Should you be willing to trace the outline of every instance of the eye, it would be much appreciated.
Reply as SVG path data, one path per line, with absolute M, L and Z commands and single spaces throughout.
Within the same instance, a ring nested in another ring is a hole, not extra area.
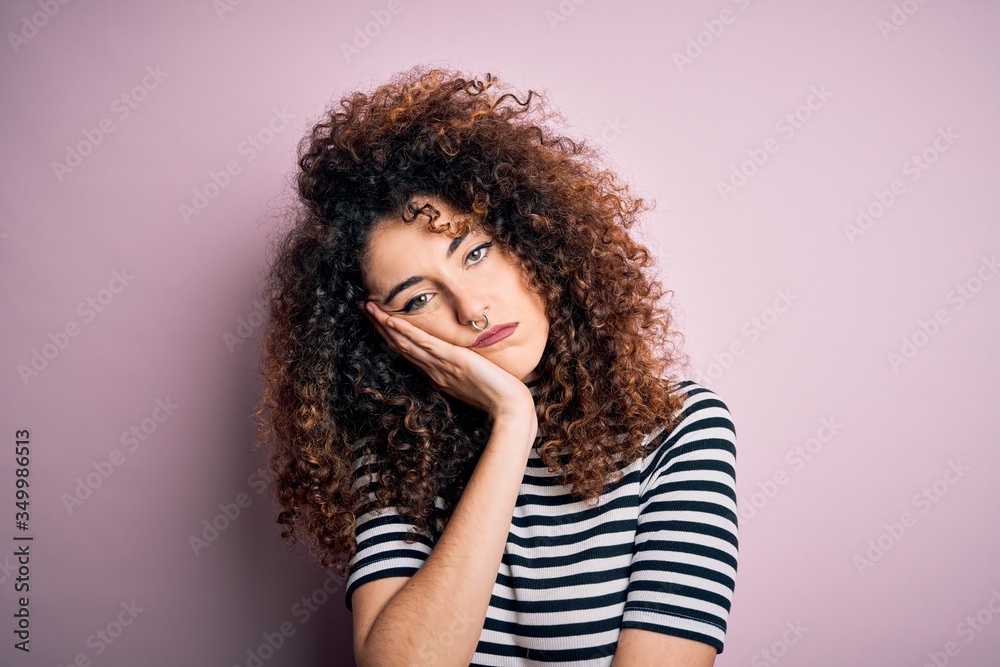
M 478 251 L 483 250 L 484 254 L 480 255 L 480 261 L 486 257 L 489 253 L 488 248 L 494 244 L 492 242 L 482 244 L 471 251 L 467 257 L 467 258 L 472 256 L 472 254 Z
M 430 298 L 418 303 L 419 298 L 431 296 L 427 293 L 422 293 L 409 300 L 402 310 L 402 312 L 407 313 L 413 312 L 417 310 L 428 302 Z M 488 248 L 492 246 L 494 242 L 490 242 L 481 244 L 469 252 L 465 259 L 471 258 L 477 252 L 484 251 L 478 255 L 479 259 L 473 262 L 474 265 L 481 263 L 489 253 Z
M 408 313 L 412 312 L 417 309 L 413 306 L 419 298 L 427 296 L 427 294 L 420 294 L 413 298 L 406 304 L 401 312 Z M 424 305 L 422 302 L 420 306 Z

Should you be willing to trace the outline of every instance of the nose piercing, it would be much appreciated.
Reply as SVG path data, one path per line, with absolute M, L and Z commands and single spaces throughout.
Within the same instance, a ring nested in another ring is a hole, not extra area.
M 486 323 L 484 327 L 481 328 L 477 327 L 474 321 L 471 324 L 474 329 L 481 331 L 487 329 L 489 326 L 489 321 L 488 317 L 485 312 L 483 313 L 485 320 L 486 318 Z

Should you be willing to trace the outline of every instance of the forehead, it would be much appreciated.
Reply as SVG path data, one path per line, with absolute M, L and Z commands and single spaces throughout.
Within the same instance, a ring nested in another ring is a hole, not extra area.
M 386 217 L 379 221 L 372 233 L 366 253 L 362 271 L 365 284 L 373 295 L 383 295 L 394 284 L 411 276 L 429 272 L 448 261 L 447 252 L 453 241 L 466 234 L 461 243 L 483 236 L 485 232 L 476 218 L 469 214 L 463 214 L 434 202 L 441 214 L 433 222 L 425 215 L 419 215 L 408 223 L 397 216 Z

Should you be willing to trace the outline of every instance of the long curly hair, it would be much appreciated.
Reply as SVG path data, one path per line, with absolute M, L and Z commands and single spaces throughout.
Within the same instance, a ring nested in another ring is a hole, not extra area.
M 354 92 L 329 108 L 297 145 L 297 198 L 291 223 L 275 244 L 264 286 L 263 385 L 254 417 L 258 430 L 256 449 L 275 443 L 268 461 L 283 539 L 293 544 L 300 529 L 320 564 L 345 577 L 356 549 L 356 519 L 366 512 L 391 506 L 414 521 L 415 529 L 438 539 L 473 472 L 488 436 L 487 414 L 432 387 L 428 377 L 387 346 L 358 306 L 365 296 L 361 270 L 373 226 L 385 216 L 437 218 L 434 206 L 414 207 L 416 195 L 434 195 L 481 224 L 517 263 L 531 288 L 544 297 L 551 331 L 534 380 L 538 434 L 536 454 L 576 497 L 592 505 L 608 484 L 620 480 L 620 468 L 651 451 L 642 441 L 658 425 L 673 430 L 683 401 L 672 385 L 690 365 L 677 342 L 666 292 L 644 271 L 655 259 L 626 232 L 649 206 L 604 165 L 604 152 L 585 142 L 558 135 L 546 122 L 563 117 L 547 108 L 542 95 L 530 89 L 522 101 L 489 73 L 479 79 L 445 69 L 416 66 L 368 93 Z

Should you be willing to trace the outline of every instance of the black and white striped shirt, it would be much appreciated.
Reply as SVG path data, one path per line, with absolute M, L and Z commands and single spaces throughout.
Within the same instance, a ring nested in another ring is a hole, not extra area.
M 480 638 L 472 666 L 578 665 L 610 667 L 621 630 L 630 626 L 704 642 L 722 652 L 734 588 L 738 553 L 735 431 L 728 408 L 712 390 L 686 379 L 675 387 L 685 394 L 681 420 L 669 434 L 661 426 L 646 436 L 646 442 L 659 441 L 652 453 L 624 467 L 621 482 L 610 484 L 593 508 L 571 497 L 556 473 L 550 473 L 532 448 Z M 429 556 L 433 545 L 426 535 L 409 546 L 401 538 L 413 524 L 391 509 L 358 516 L 356 535 L 359 550 L 350 563 L 344 602 L 350 611 L 352 591 L 365 582 L 391 576 L 412 576 Z

